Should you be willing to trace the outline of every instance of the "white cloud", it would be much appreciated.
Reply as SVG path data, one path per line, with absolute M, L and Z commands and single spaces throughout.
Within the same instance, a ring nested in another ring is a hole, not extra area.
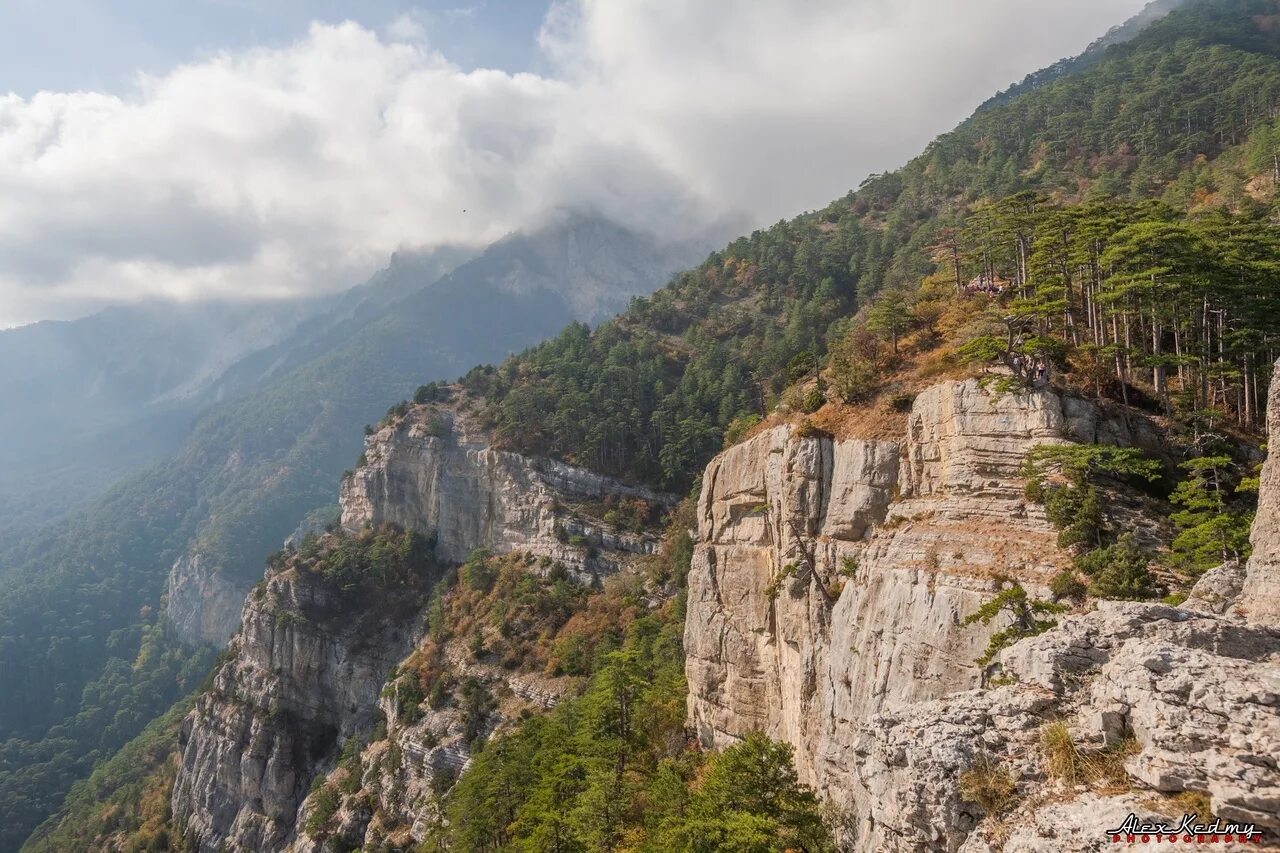
M 412 10 L 400 14 L 386 27 L 386 34 L 391 40 L 406 42 L 424 42 L 427 36 L 427 27 L 420 12 Z
M 404 17 L 381 36 L 355 24 L 317 25 L 290 47 L 219 56 L 144 80 L 126 97 L 80 92 L 0 97 L 0 325 L 79 313 L 104 302 L 151 297 L 272 296 L 336 288 L 359 281 L 397 248 L 446 242 L 482 243 L 567 206 L 591 206 L 630 224 L 672 232 L 732 215 L 763 223 L 823 204 L 873 172 L 899 165 L 998 88 L 1070 52 L 1139 8 L 1141 0 L 1083 0 L 1070 4 L 1008 0 L 812 0 L 583 2 L 552 7 L 540 38 L 549 71 L 544 75 L 462 70 L 425 44 L 429 34 L 420 18 Z

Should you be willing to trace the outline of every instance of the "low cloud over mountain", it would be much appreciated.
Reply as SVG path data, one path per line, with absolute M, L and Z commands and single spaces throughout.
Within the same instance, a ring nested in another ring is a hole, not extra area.
M 0 326 L 83 313 L 105 303 L 145 298 L 270 297 L 337 288 L 361 279 L 397 248 L 451 242 L 481 244 L 566 208 L 593 210 L 666 236 L 725 220 L 760 224 L 828 200 L 833 187 L 856 185 L 867 173 L 890 167 L 1021 73 L 1079 49 L 1105 24 L 1138 10 L 1138 0 L 1086 0 L 1071 4 L 989 0 L 960 4 L 883 0 L 735 3 L 644 2 L 552 5 L 541 32 L 539 73 L 466 70 L 449 60 L 449 45 L 432 42 L 431 18 L 407 19 L 379 33 L 353 23 L 317 23 L 292 44 L 213 56 L 137 82 L 128 92 L 48 92 L 0 97 Z

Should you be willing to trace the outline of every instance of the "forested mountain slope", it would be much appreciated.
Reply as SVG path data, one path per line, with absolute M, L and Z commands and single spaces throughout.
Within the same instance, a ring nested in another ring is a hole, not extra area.
M 860 189 L 818 211 L 741 238 L 592 335 L 577 327 L 495 369 L 474 371 L 465 381 L 491 398 L 497 434 L 515 449 L 563 456 L 600 470 L 675 487 L 687 484 L 721 442 L 723 432 L 736 416 L 765 413 L 769 402 L 848 331 L 848 321 L 878 293 L 914 290 L 941 257 L 956 262 L 963 281 L 994 269 L 1012 280 L 1012 257 L 1031 248 L 1004 208 L 982 205 L 1026 191 L 1039 194 L 1027 209 L 1146 199 L 1168 205 L 1155 219 L 1191 217 L 1210 230 L 1215 217 L 1229 211 L 1254 234 L 1273 230 L 1280 137 L 1280 40 L 1275 37 L 1272 0 L 1198 2 L 1154 24 L 1128 43 L 1107 48 L 1102 59 L 1084 70 L 980 112 L 897 172 L 870 178 Z M 971 210 L 1006 211 L 1004 219 L 965 224 Z
M 6 404 L 0 412 L 0 550 L 19 532 L 34 528 L 76 503 L 93 499 L 117 479 L 177 447 L 194 417 L 199 389 L 244 355 L 285 338 L 308 317 L 326 309 L 326 299 L 309 299 L 270 304 L 183 305 L 170 303 L 113 308 L 73 322 L 46 322 L 0 332 L 0 392 Z
M 67 786 L 195 684 L 207 655 L 190 661 L 180 642 L 223 641 L 232 626 L 190 614 L 175 622 L 163 614 L 170 568 L 189 552 L 200 556 L 197 569 L 179 574 L 182 583 L 205 583 L 222 591 L 231 621 L 264 560 L 312 509 L 335 504 L 333 484 L 360 452 L 361 429 L 426 378 L 456 375 L 478 361 L 502 357 L 552 333 L 576 317 L 591 318 L 660 283 L 670 271 L 690 260 L 690 247 L 669 247 L 589 216 L 569 216 L 532 235 L 513 235 L 437 282 L 422 281 L 411 258 L 396 264 L 384 278 L 403 293 L 368 316 L 359 311 L 330 325 L 317 340 L 277 349 L 278 363 L 243 364 L 224 380 L 230 385 L 252 371 L 256 387 L 202 413 L 177 455 L 116 486 L 84 512 L 25 538 L 3 554 L 0 603 L 0 808 L 10 819 L 0 847 L 15 845 L 60 799 Z
M 475 250 L 446 246 L 431 251 L 402 253 L 369 283 L 338 294 L 271 301 L 210 303 L 156 302 L 109 308 L 76 321 L 39 323 L 0 332 L 0 391 L 7 403 L 0 415 L 0 554 L 18 537 L 76 506 L 87 505 L 123 477 L 180 448 L 199 412 L 208 405 L 241 396 L 271 377 L 340 344 L 354 329 L 378 316 L 392 303 L 435 281 L 475 254 Z
M 1055 513 L 1100 556 L 1085 562 L 1073 582 L 1096 591 L 1154 595 L 1161 585 L 1183 590 L 1214 557 L 1247 550 L 1238 539 L 1250 511 L 1249 483 L 1261 421 L 1259 389 L 1268 381 L 1276 347 L 1276 220 L 1280 154 L 1280 5 L 1273 0 L 1201 0 L 1169 15 L 1092 63 L 982 110 L 897 172 L 876 177 L 826 208 L 741 238 L 595 331 L 580 325 L 495 367 L 475 368 L 460 383 L 479 422 L 492 430 L 498 449 L 557 459 L 620 478 L 682 493 L 697 482 L 711 457 L 756 429 L 757 418 L 791 422 L 804 439 L 847 430 L 897 432 L 916 392 L 934 380 L 1003 364 L 999 382 L 1035 383 L 1042 368 L 1070 394 L 1144 408 L 1171 436 L 1162 501 L 1181 489 L 1180 546 L 1162 543 L 1171 565 L 1156 566 L 1102 529 L 1092 513 L 1087 480 L 1058 497 Z M 558 768 L 580 760 L 598 769 L 600 759 L 532 721 L 483 760 L 497 774 L 528 766 L 546 769 L 534 799 L 523 792 L 505 808 L 529 809 L 528 832 L 560 831 L 542 802 L 555 795 Z M 648 789 L 627 789 L 634 805 L 664 789 L 677 812 L 692 765 L 661 765 L 648 737 L 668 737 L 670 727 L 656 724 L 651 732 L 625 731 L 627 755 L 643 754 Z M 639 671 L 620 669 L 603 654 L 585 670 L 614 686 L 646 678 L 644 650 Z M 328 804 L 314 828 L 327 833 L 352 813 L 335 811 L 342 780 L 316 783 Z M 464 780 L 458 799 L 485 816 L 499 794 Z M 579 815 L 612 796 L 607 786 L 577 788 Z M 1174 455 L 1195 453 L 1219 460 L 1217 470 L 1177 468 Z M 1205 501 L 1219 501 L 1208 514 L 1231 520 L 1231 530 L 1205 529 Z M 411 707 L 418 708 L 439 672 L 425 668 Z M 481 826 L 489 839 L 511 840 L 509 827 Z M 655 697 L 657 717 L 672 697 Z

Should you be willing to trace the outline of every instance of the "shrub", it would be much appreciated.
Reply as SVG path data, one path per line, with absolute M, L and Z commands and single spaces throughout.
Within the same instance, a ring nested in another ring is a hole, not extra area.
M 826 400 L 825 395 L 822 389 L 816 386 L 807 390 L 804 395 L 802 402 L 802 410 L 807 413 L 815 412 L 825 404 Z
M 441 677 L 434 680 L 427 697 L 428 706 L 433 710 L 438 710 L 444 707 L 450 697 L 447 681 L 445 677 Z
M 796 428 L 795 435 L 798 438 L 832 438 L 830 433 L 818 427 L 805 417 Z
M 1095 550 L 1078 558 L 1076 562 L 1079 569 L 1090 577 L 1090 590 L 1096 597 L 1127 600 L 1141 600 L 1156 597 L 1163 592 L 1156 579 L 1149 571 L 1150 556 L 1138 546 L 1132 534 L 1124 534 L 1116 544 Z
M 876 393 L 883 378 L 883 361 L 880 341 L 865 329 L 855 329 L 849 336 L 834 343 L 831 347 L 828 372 L 833 389 L 838 397 L 847 403 L 855 403 L 868 399 Z
M 433 382 L 418 387 L 413 396 L 413 401 L 418 404 L 424 404 L 438 401 L 444 398 L 445 394 L 444 389 L 437 383 Z
M 1022 585 L 1001 579 L 1001 589 L 993 599 L 981 605 L 977 611 L 966 618 L 962 624 L 967 626 L 979 622 L 985 625 L 1001 614 L 1006 614 L 1013 620 L 1011 625 L 992 634 L 984 654 L 978 658 L 977 663 L 984 667 L 991 663 L 1002 650 L 1021 639 L 1042 633 L 1057 624 L 1056 620 L 1041 617 L 1051 614 L 1064 612 L 1067 608 L 1062 605 L 1037 599 L 1030 599 Z
M 336 813 L 339 803 L 339 793 L 336 788 L 322 782 L 317 790 L 313 787 L 311 808 L 305 826 L 306 833 L 314 837 L 324 831 L 332 817 Z
M 818 360 L 814 353 L 807 351 L 801 351 L 790 360 L 787 366 L 787 377 L 790 382 L 797 382 L 815 372 L 818 366 Z
M 497 576 L 496 570 L 490 565 L 488 552 L 483 549 L 475 549 L 468 557 L 467 562 L 460 568 L 460 578 L 467 587 L 482 592 L 487 592 L 492 588 Z
M 910 411 L 914 403 L 915 395 L 911 393 L 896 393 L 889 398 L 889 407 L 896 412 L 905 413 Z
M 449 429 L 447 421 L 440 414 L 433 414 L 427 421 L 424 427 L 425 431 L 430 436 L 441 439 L 445 438 L 449 433 Z
M 1055 600 L 1071 599 L 1078 602 L 1083 601 L 1088 589 L 1085 583 L 1081 581 L 1072 569 L 1064 568 L 1051 579 L 1049 586 Z
M 1091 485 L 1081 488 L 1068 488 L 1060 487 L 1048 489 L 1044 496 L 1046 516 L 1052 525 L 1059 531 L 1058 540 L 1059 547 L 1068 548 L 1075 546 L 1098 547 L 1102 542 L 1105 529 L 1100 496 L 1096 488 Z

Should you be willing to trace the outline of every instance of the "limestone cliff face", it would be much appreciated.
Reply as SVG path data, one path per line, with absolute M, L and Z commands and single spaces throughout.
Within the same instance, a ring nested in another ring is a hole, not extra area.
M 1280 452 L 1276 452 L 1280 447 L 1280 379 L 1272 378 L 1267 414 L 1270 451 L 1262 471 L 1257 514 L 1251 534 L 1253 552 L 1248 565 L 1239 602 L 1249 619 L 1270 624 L 1280 624 Z M 1273 377 L 1280 377 L 1280 362 L 1277 362 L 1277 370 Z
M 1018 471 L 1028 449 L 1044 442 L 1104 442 L 1160 451 L 1160 436 L 1144 419 L 1046 390 L 1000 395 L 968 381 L 940 383 L 916 397 L 902 440 L 876 442 L 801 436 L 791 427 L 776 427 L 724 452 L 707 467 L 698 509 L 699 540 L 691 573 L 686 637 L 690 720 L 703 744 L 722 746 L 757 728 L 794 746 L 798 772 L 844 815 L 843 842 L 851 850 L 983 850 L 982 810 L 961 800 L 957 778 L 985 756 L 1008 763 L 1026 796 L 1027 821 L 1043 834 L 1016 849 L 1094 849 L 1096 827 L 1078 811 L 1161 814 L 1128 795 L 1066 806 L 1033 795 L 1046 776 L 1037 762 L 1039 731 L 1049 718 L 1070 718 L 1083 742 L 1105 742 L 1122 731 L 1136 732 L 1142 749 L 1128 768 L 1134 783 L 1159 792 L 1208 791 L 1219 813 L 1271 827 L 1280 817 L 1280 771 L 1273 759 L 1280 720 L 1280 693 L 1275 692 L 1280 636 L 1274 630 L 1237 627 L 1229 617 L 1150 605 L 1113 605 L 1006 651 L 1004 668 L 1020 685 L 981 691 L 982 674 L 974 663 L 999 625 L 962 624 L 995 591 L 997 574 L 1017 579 L 1034 595 L 1067 560 L 1039 506 L 1026 502 Z M 1211 702 L 1192 686 L 1198 677 L 1225 687 Z M 1160 682 L 1181 667 L 1187 674 Z M 1137 512 L 1117 504 L 1112 513 Z
M 960 624 L 993 592 L 995 575 L 1012 575 L 1031 588 L 1044 584 L 1066 559 L 1055 547 L 1056 535 L 1037 506 L 1026 504 L 1018 471 L 1027 449 L 1037 444 L 1076 440 L 1154 446 L 1158 436 L 1141 420 L 1106 415 L 1092 405 L 1045 390 L 1021 394 L 992 394 L 972 380 L 937 384 L 915 398 L 905 436 L 898 442 L 801 438 L 789 427 L 777 427 L 723 453 L 708 466 L 699 503 L 699 541 L 691 576 L 686 636 L 691 720 L 704 743 L 724 744 L 755 728 L 796 744 L 798 769 L 806 780 L 837 791 L 850 788 L 840 777 L 849 763 L 849 723 L 889 708 L 977 686 L 981 674 L 973 662 L 982 652 L 989 632 Z M 810 579 L 816 572 L 826 590 Z
M 243 587 L 229 579 L 220 571 L 207 566 L 205 557 L 198 547 L 194 547 L 175 561 L 169 572 L 165 613 L 181 637 L 192 643 L 207 642 L 222 646 L 236 630 L 244 598 Z
M 181 740 L 181 763 L 172 798 L 175 820 L 202 850 L 281 850 L 293 831 L 297 809 L 317 768 L 332 756 L 346 738 L 369 727 L 387 672 L 405 655 L 416 638 L 419 608 L 402 600 L 394 607 L 356 607 L 317 577 L 292 568 L 272 575 L 245 600 L 241 630 L 228 647 L 229 661 L 218 669 L 213 684 L 184 722 Z
M 653 553 L 657 546 L 656 538 L 623 532 L 581 511 L 579 504 L 597 502 L 611 495 L 669 504 L 667 497 L 552 460 L 527 457 L 490 448 L 487 435 L 460 412 L 431 408 L 417 409 L 393 425 L 385 426 L 366 440 L 365 463 L 341 487 L 342 525 L 349 530 L 388 522 L 435 536 L 437 557 L 459 563 L 476 547 L 499 553 L 519 551 L 556 559 L 580 574 L 611 573 L 632 556 Z

